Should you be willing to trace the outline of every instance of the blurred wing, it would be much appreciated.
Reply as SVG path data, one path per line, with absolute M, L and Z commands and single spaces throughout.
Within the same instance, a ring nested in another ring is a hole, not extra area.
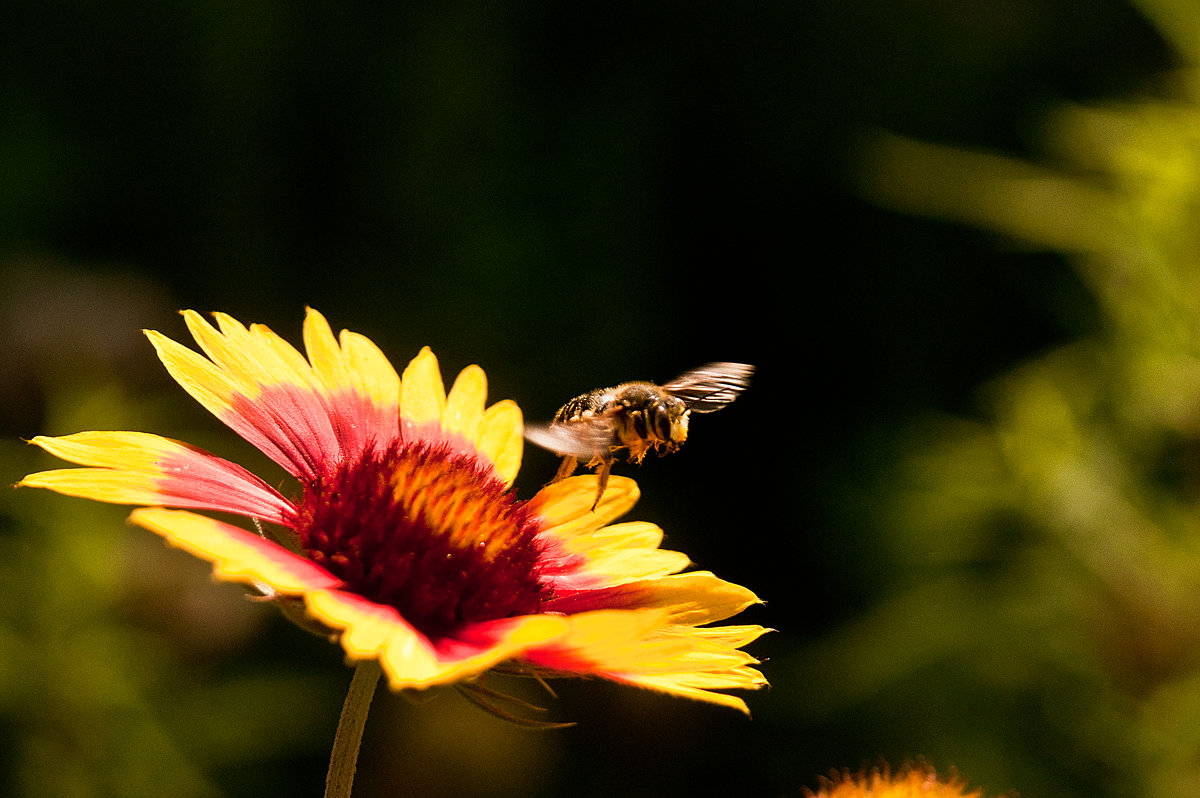
M 532 443 L 560 455 L 584 459 L 608 451 L 612 444 L 613 436 L 609 420 L 602 417 L 561 424 L 545 425 L 527 425 L 524 432 L 525 438 Z
M 723 362 L 715 362 L 687 372 L 661 387 L 667 392 L 684 400 L 691 410 L 698 413 L 709 413 L 721 409 L 738 397 L 748 386 L 755 367 L 747 364 Z

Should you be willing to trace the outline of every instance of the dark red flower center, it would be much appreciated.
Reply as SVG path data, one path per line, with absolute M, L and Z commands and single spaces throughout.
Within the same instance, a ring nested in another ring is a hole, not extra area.
M 549 589 L 539 578 L 538 521 L 475 456 L 455 451 L 445 445 L 416 441 L 398 443 L 340 467 L 306 488 L 298 506 L 297 534 L 308 556 L 344 581 L 349 589 L 373 601 L 394 607 L 408 622 L 432 640 L 446 637 L 465 624 L 537 612 L 543 600 L 550 598 Z

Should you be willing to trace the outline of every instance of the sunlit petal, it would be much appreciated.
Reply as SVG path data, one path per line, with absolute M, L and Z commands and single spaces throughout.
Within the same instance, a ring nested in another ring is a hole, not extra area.
M 324 402 L 307 381 L 296 377 L 294 359 L 276 356 L 264 356 L 265 362 L 255 358 L 253 352 L 240 353 L 233 350 L 221 335 L 195 313 L 188 311 L 183 316 L 206 352 L 212 352 L 221 362 L 211 361 L 154 331 L 146 331 L 166 368 L 181 386 L 228 426 L 294 475 L 303 478 L 315 477 L 320 463 L 336 457 L 339 446 Z M 238 333 L 251 349 L 249 332 L 243 329 Z M 253 348 L 271 351 L 272 346 Z
M 333 421 L 332 425 L 344 452 L 361 452 L 366 446 L 394 439 L 398 433 L 398 410 L 400 391 L 400 378 L 386 358 L 368 338 L 343 330 L 339 344 L 324 316 L 310 308 L 307 313 L 304 325 L 304 343 L 314 373 L 327 402 Z
M 515 403 L 506 400 L 494 404 L 485 411 L 479 425 L 478 440 L 478 448 L 494 465 L 506 484 L 512 484 L 519 470 L 523 451 L 523 421 L 521 411 Z
M 491 668 L 530 647 L 542 644 L 565 633 L 567 625 L 564 619 L 554 616 L 530 616 L 501 620 L 464 629 L 462 637 L 444 640 L 436 646 L 410 625 L 392 608 L 377 604 L 342 590 L 320 590 L 305 595 L 309 613 L 323 624 L 339 631 L 342 645 L 352 659 L 378 658 L 393 689 L 422 688 L 466 678 Z
M 761 601 L 753 592 L 739 585 L 720 579 L 710 572 L 697 571 L 638 581 L 586 591 L 552 600 L 546 608 L 559 612 L 574 613 L 603 608 L 656 609 L 667 611 L 670 624 L 692 626 L 724 620 Z
M 524 655 L 529 662 L 549 668 L 587 672 L 612 680 L 748 711 L 743 699 L 712 691 L 726 689 L 757 689 L 767 683 L 758 671 L 748 666 L 757 662 L 746 653 L 727 645 L 726 640 L 758 636 L 741 627 L 734 635 L 724 635 L 715 629 L 711 635 L 696 635 L 693 628 L 668 626 L 660 610 L 600 610 L 568 616 L 572 627 L 564 637 Z
M 301 595 L 313 590 L 335 587 L 341 582 L 314 563 L 259 535 L 217 520 L 186 511 L 157 508 L 135 510 L 129 520 L 163 536 L 169 543 L 214 564 L 214 574 L 218 579 L 252 585 L 265 585 L 285 595 Z
M 596 499 L 596 477 L 592 475 L 579 475 L 545 486 L 530 502 L 530 507 L 544 519 L 546 526 L 546 534 L 562 538 L 571 537 L 596 530 L 628 512 L 638 501 L 640 493 L 635 480 L 616 475 L 611 476 L 605 491 L 593 511 L 593 504 Z
M 446 397 L 437 359 L 428 347 L 424 347 L 405 369 L 401 377 L 400 412 L 407 436 L 409 431 L 433 422 L 440 423 L 446 404 Z
M 468 442 L 474 442 L 478 440 L 480 424 L 483 417 L 487 391 L 487 383 L 484 371 L 477 366 L 469 366 L 460 372 L 448 394 L 442 420 L 442 426 L 447 432 L 459 435 Z
M 155 505 L 238 512 L 275 523 L 282 523 L 291 517 L 291 505 L 265 482 L 239 466 L 188 444 L 147 433 L 122 432 L 86 432 L 60 437 L 36 436 L 31 442 L 57 457 L 92 468 L 54 470 L 30 475 L 19 484 L 25 487 L 40 487 L 75 496 L 113 503 Z
M 562 545 L 547 547 L 544 572 L 560 591 L 583 590 L 669 575 L 682 570 L 690 564 L 689 558 L 683 553 L 658 548 L 663 536 L 660 527 L 644 522 L 630 522 L 556 539 Z

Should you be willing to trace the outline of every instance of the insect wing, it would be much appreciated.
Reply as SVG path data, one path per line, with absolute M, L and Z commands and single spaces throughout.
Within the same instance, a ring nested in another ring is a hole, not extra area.
M 693 412 L 708 413 L 721 409 L 736 399 L 748 386 L 755 367 L 747 364 L 724 362 L 715 362 L 687 372 L 661 387 L 666 391 L 683 400 Z
M 532 443 L 560 455 L 584 459 L 609 450 L 612 442 L 612 431 L 608 422 L 600 417 L 593 420 L 578 421 L 564 424 L 544 425 L 527 425 L 525 429 L 525 438 Z

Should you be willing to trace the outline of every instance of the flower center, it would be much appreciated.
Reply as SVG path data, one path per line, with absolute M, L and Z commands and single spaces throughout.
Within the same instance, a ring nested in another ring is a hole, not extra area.
M 308 556 L 345 582 L 349 589 L 373 601 L 392 606 L 419 631 L 434 640 L 448 636 L 465 624 L 538 612 L 542 601 L 550 597 L 550 589 L 539 580 L 538 521 L 476 457 L 422 441 L 399 442 L 349 463 L 306 487 L 298 508 L 297 534 Z

